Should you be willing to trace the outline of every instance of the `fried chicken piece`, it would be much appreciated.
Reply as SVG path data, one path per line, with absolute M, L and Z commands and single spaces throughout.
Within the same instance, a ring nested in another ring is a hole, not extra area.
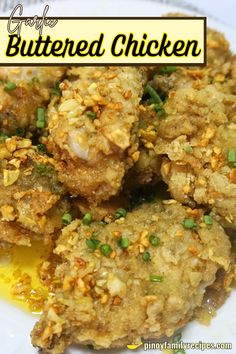
M 209 83 L 214 83 L 218 90 L 227 93 L 233 93 L 235 89 L 235 78 L 233 81 L 232 76 L 236 77 L 236 69 L 234 68 L 236 61 L 232 59 L 228 42 L 222 34 L 209 28 L 207 31 L 207 55 L 208 63 L 206 67 L 180 67 L 176 68 L 172 67 L 173 71 L 168 74 L 168 69 L 165 74 L 166 67 L 154 67 L 146 68 L 149 79 L 149 83 L 157 92 L 162 100 L 165 102 L 169 95 L 174 95 L 176 90 L 184 87 L 199 90 L 209 85 Z M 127 174 L 125 188 L 130 189 L 149 184 L 155 184 L 160 180 L 161 176 L 160 170 L 162 159 L 162 155 L 157 155 L 154 148 L 156 139 L 159 133 L 159 124 L 164 118 L 164 114 L 160 117 L 155 110 L 155 104 L 149 103 L 150 99 L 146 95 L 140 105 L 140 114 L 138 135 L 139 137 L 139 146 L 138 159 L 134 166 Z
M 68 79 L 61 84 L 62 96 L 58 103 L 52 101 L 48 115 L 49 128 L 48 149 L 54 154 L 56 159 L 64 162 L 64 169 L 58 172 L 59 180 L 66 185 L 71 194 L 84 196 L 90 203 L 96 204 L 117 194 L 121 187 L 124 175 L 137 159 L 138 141 L 136 134 L 139 112 L 138 106 L 142 93 L 146 75 L 144 70 L 130 67 L 82 67 L 71 69 L 68 74 Z
M 182 327 L 194 316 L 195 310 L 201 306 L 206 288 L 214 283 L 217 271 L 221 269 L 228 270 L 231 263 L 230 242 L 222 227 L 215 221 L 208 227 L 203 221 L 203 211 L 188 209 L 172 200 L 164 202 L 144 204 L 124 217 L 104 226 L 98 223 L 84 224 L 78 219 L 62 230 L 54 253 L 62 258 L 54 273 L 58 284 L 61 284 L 47 302 L 42 316 L 32 332 L 32 343 L 45 353 L 60 354 L 72 343 L 87 344 L 93 345 L 95 349 L 122 347 L 132 343 L 139 343 L 141 339 L 158 338 L 171 335 L 178 329 Z M 193 217 L 194 227 L 186 229 L 182 224 Z
M 46 108 L 48 102 L 52 93 L 53 86 L 61 79 L 65 72 L 65 68 L 50 68 L 46 67 L 30 68 L 2 68 L 0 70 L 0 131 L 9 135 L 18 135 L 16 131 L 20 128 L 32 132 L 36 130 L 36 112 L 38 107 Z
M 0 144 L 0 226 L 1 228 L 0 239 L 9 242 L 19 244 L 30 245 L 30 238 L 45 238 L 53 233 L 62 227 L 62 223 L 61 219 L 64 212 L 69 210 L 69 205 L 67 200 L 63 196 L 65 193 L 65 189 L 57 180 L 57 176 L 55 170 L 55 161 L 51 158 L 45 155 L 40 155 L 29 139 L 24 139 L 13 137 Z
M 162 163 L 161 171 L 164 181 L 168 184 L 170 192 L 175 199 L 182 203 L 206 205 L 213 210 L 223 218 L 222 222 L 227 223 L 229 227 L 236 227 L 236 171 L 231 154 L 236 153 L 236 141 L 235 137 L 236 125 L 236 96 L 220 92 L 214 84 L 197 88 L 183 87 L 171 92 L 165 106 L 167 117 L 160 122 L 155 148 L 157 154 L 167 156 Z

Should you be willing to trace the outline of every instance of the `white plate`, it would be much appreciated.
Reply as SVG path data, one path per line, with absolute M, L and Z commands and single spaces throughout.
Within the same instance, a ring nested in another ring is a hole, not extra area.
M 168 5 L 161 4 L 157 1 L 149 0 L 99 0 L 71 0 L 67 1 L 58 1 L 50 4 L 49 16 L 133 16 L 158 16 L 170 12 L 183 12 L 183 9 Z M 216 316 L 209 327 L 203 326 L 195 322 L 190 323 L 182 332 L 184 342 L 199 342 L 197 341 L 217 343 L 222 342 L 233 343 L 233 351 L 221 350 L 213 351 L 222 354 L 232 354 L 236 353 L 236 293 L 234 290 L 230 297 L 218 312 Z M 35 317 L 28 315 L 19 309 L 15 308 L 0 300 L 0 353 L 5 354 L 35 354 L 39 352 L 35 349 L 31 347 L 29 335 L 36 319 Z M 232 48 L 236 52 L 236 33 L 234 28 L 208 18 L 209 25 L 225 33 L 226 37 L 230 40 Z M 24 11 L 24 15 L 30 15 L 41 14 L 44 6 L 40 4 L 41 5 L 25 6 Z M 67 354 L 74 354 L 91 353 L 84 348 L 71 348 Z M 118 354 L 131 353 L 128 350 L 124 351 L 110 351 L 109 352 Z M 192 354 L 201 353 L 198 350 L 188 350 L 186 354 Z M 149 350 L 142 353 L 153 353 L 158 351 Z M 108 351 L 100 351 L 99 354 L 108 353 Z M 139 350 L 135 352 L 141 354 L 143 350 Z M 3 15 L 8 16 L 5 12 Z

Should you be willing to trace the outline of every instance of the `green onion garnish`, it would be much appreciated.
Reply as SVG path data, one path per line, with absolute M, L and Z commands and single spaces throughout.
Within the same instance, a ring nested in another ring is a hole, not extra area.
M 39 144 L 37 145 L 37 149 L 40 153 L 44 153 L 43 154 L 47 152 L 46 146 L 43 144 Z
M 4 87 L 6 91 L 12 91 L 16 89 L 17 85 L 15 83 L 11 82 L 7 82 L 5 85 L 5 87 Z
M 106 244 L 102 244 L 100 247 L 100 251 L 103 255 L 107 257 L 110 256 L 110 255 L 112 252 L 113 251 L 110 245 Z
M 162 102 L 162 101 L 159 95 L 153 87 L 149 84 L 147 84 L 145 90 L 150 96 L 153 100 L 153 102 L 157 104 L 161 104 Z
M 38 164 L 36 167 L 37 172 L 42 175 L 46 175 L 48 171 L 47 166 L 43 164 Z
M 45 109 L 40 107 L 38 108 L 37 109 L 37 116 L 36 127 L 40 129 L 46 128 L 45 127 Z
M 16 129 L 13 135 L 21 137 L 24 137 L 25 135 L 25 129 L 20 127 L 16 128 Z
M 154 107 L 155 112 L 156 112 L 159 117 L 162 117 L 166 115 L 166 110 L 165 112 L 164 108 L 162 108 L 160 104 L 155 104 Z
M 213 218 L 209 215 L 204 215 L 203 218 L 205 224 L 208 225 L 212 225 L 213 223 Z
M 143 253 L 142 256 L 143 261 L 147 262 L 151 260 L 151 254 L 147 251 Z
M 3 132 L 0 132 L 0 138 L 3 138 L 5 140 L 9 138 L 9 136 Z
M 98 224 L 102 226 L 108 225 L 106 224 L 108 223 L 103 220 L 101 220 L 101 222 L 100 220 Z
M 183 349 L 174 349 L 173 352 L 173 354 L 186 354 L 186 351 Z
M 192 153 L 193 149 L 191 146 L 188 146 L 184 148 L 184 151 L 187 153 Z
M 236 167 L 236 149 L 235 149 L 232 148 L 228 150 L 227 157 L 229 163 L 232 164 L 233 164 L 234 167 Z
M 184 228 L 187 229 L 191 229 L 196 230 L 198 225 L 197 224 L 194 219 L 185 219 L 183 223 Z
M 163 276 L 157 275 L 150 275 L 150 281 L 153 282 L 159 282 L 159 283 L 164 281 L 164 280 Z
M 186 354 L 186 351 L 183 349 L 174 349 L 173 352 L 173 354 Z
M 31 81 L 32 81 L 33 84 L 35 84 L 39 83 L 39 78 L 37 77 L 32 77 Z
M 95 232 L 93 232 L 91 237 L 93 238 L 97 238 L 99 234 L 100 233 L 93 231 Z
M 150 235 L 149 240 L 150 244 L 155 247 L 159 245 L 160 243 L 160 238 L 158 236 L 154 235 Z
M 60 85 L 59 87 L 60 83 L 60 81 L 59 83 L 58 81 L 54 83 L 52 90 L 53 95 L 58 96 L 60 97 L 61 95 Z
M 161 75 L 172 74 L 170 73 L 176 72 L 177 68 L 174 66 L 165 66 L 167 67 L 162 67 L 159 72 Z
M 83 223 L 86 225 L 90 225 L 92 221 L 93 218 L 92 217 L 91 213 L 86 213 L 83 218 Z
M 120 208 L 116 210 L 115 215 L 117 219 L 121 218 L 126 216 L 127 212 L 124 208 Z
M 94 250 L 96 250 L 100 242 L 100 241 L 94 238 L 89 238 L 91 239 L 86 239 L 86 243 L 89 249 Z
M 172 342 L 175 343 L 181 342 L 179 341 L 182 339 L 182 335 L 183 334 L 179 333 L 177 334 L 172 338 Z
M 92 344 L 88 344 L 87 347 L 89 350 L 94 350 L 94 346 Z
M 65 212 L 67 213 L 64 213 L 62 217 L 62 221 L 64 225 L 69 225 L 72 221 L 72 216 L 69 212 Z
M 86 114 L 87 117 L 93 120 L 96 119 L 96 113 L 92 111 L 87 111 Z
M 129 247 L 130 242 L 128 238 L 121 237 L 117 242 L 118 246 L 122 249 L 125 249 Z

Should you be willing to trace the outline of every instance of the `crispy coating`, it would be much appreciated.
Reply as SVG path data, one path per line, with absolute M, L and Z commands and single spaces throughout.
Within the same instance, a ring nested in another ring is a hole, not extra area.
M 24 139 L 13 137 L 0 144 L 0 226 L 1 228 L 0 239 L 9 242 L 19 244 L 30 245 L 30 239 L 35 238 L 44 238 L 62 227 L 61 218 L 64 212 L 68 210 L 69 206 L 67 200 L 63 198 L 65 190 L 57 180 L 57 176 L 55 172 L 55 161 L 45 155 L 40 155 L 29 139 Z
M 54 153 L 56 159 L 64 161 L 64 169 L 59 172 L 59 178 L 67 187 L 73 195 L 81 195 L 94 204 L 108 199 L 120 190 L 125 173 L 137 160 L 138 140 L 136 134 L 139 113 L 138 106 L 142 93 L 145 77 L 144 70 L 130 67 L 104 67 L 100 68 L 88 67 L 70 69 L 69 76 L 61 85 L 62 97 L 58 103 L 52 102 L 48 115 L 49 129 L 48 149 Z
M 140 104 L 140 113 L 138 131 L 139 145 L 138 158 L 134 165 L 126 175 L 126 183 L 124 187 L 125 190 L 129 189 L 130 190 L 150 184 L 156 184 L 160 179 L 161 175 L 160 170 L 162 160 L 161 156 L 155 153 L 153 144 L 156 140 L 158 132 L 159 119 L 156 113 L 152 107 Z
M 193 317 L 195 310 L 201 306 L 206 288 L 215 282 L 216 272 L 220 269 L 228 270 L 231 261 L 229 240 L 221 226 L 215 221 L 210 227 L 202 223 L 203 214 L 201 210 L 187 209 L 173 200 L 162 203 L 152 203 L 144 205 L 127 215 L 125 219 L 119 219 L 105 226 L 96 223 L 86 226 L 79 219 L 62 230 L 54 252 L 61 257 L 61 263 L 56 268 L 55 273 L 57 284 L 61 282 L 54 295 L 48 299 L 42 316 L 32 332 L 32 343 L 45 353 L 60 354 L 72 343 L 91 344 L 97 349 L 120 347 L 133 343 L 139 343 L 142 338 L 159 338 L 166 335 L 170 336 L 189 321 Z M 198 224 L 196 230 L 184 229 L 183 220 L 193 216 Z M 98 248 L 94 251 L 89 250 L 86 240 L 92 237 L 100 241 Z M 104 244 L 112 246 L 112 253 L 108 256 L 102 255 L 99 247 Z M 129 238 L 129 248 L 119 248 L 120 237 Z M 149 238 L 152 234 L 158 236 L 161 242 L 156 247 L 151 244 Z M 145 262 L 142 257 L 147 250 L 152 258 Z M 150 276 L 157 276 L 157 282 L 152 282 Z
M 228 151 L 236 148 L 235 134 L 236 130 L 236 96 L 220 92 L 214 84 L 205 86 L 198 82 L 198 88 L 192 87 L 185 88 L 184 86 L 170 92 L 165 108 L 168 116 L 160 122 L 158 137 L 156 141 L 155 150 L 157 154 L 166 155 L 161 168 L 162 177 L 167 184 L 172 195 L 175 199 L 183 203 L 206 205 L 213 210 L 223 218 L 223 222 L 227 222 L 229 226 L 236 227 L 236 170 L 228 160 Z
M 36 111 L 38 107 L 46 107 L 52 93 L 52 88 L 55 83 L 61 79 L 65 72 L 65 68 L 50 68 L 44 67 L 40 68 L 1 68 L 0 69 L 0 130 L 5 133 L 13 136 L 18 128 L 23 128 L 32 132 L 36 130 Z M 6 89 L 6 82 L 16 83 L 16 88 L 12 90 Z
M 199 90 L 206 86 L 210 83 L 214 83 L 218 90 L 227 93 L 235 93 L 236 64 L 236 60 L 231 54 L 228 42 L 222 34 L 209 28 L 207 31 L 207 66 L 190 68 L 186 67 L 178 67 L 176 71 L 169 75 L 164 75 L 160 73 L 162 68 L 158 67 L 154 67 L 146 68 L 149 78 L 149 82 L 161 96 L 168 98 L 175 94 L 175 91 L 181 88 L 195 88 Z M 140 105 L 139 130 L 138 128 L 139 146 L 138 159 L 134 166 L 128 173 L 126 179 L 125 189 L 131 189 L 152 183 L 153 184 L 157 183 L 161 178 L 161 168 L 162 156 L 155 152 L 155 145 L 156 139 L 159 134 L 159 125 L 165 117 L 159 117 L 155 111 L 152 104 L 148 104 L 144 98 Z M 179 134 L 178 127 L 175 135 Z
M 201 68 L 196 67 L 192 68 L 183 67 L 168 75 L 162 75 L 159 68 L 152 69 L 156 74 L 150 82 L 151 86 L 164 98 L 164 104 L 165 116 L 157 118 L 153 104 L 149 105 L 144 101 L 140 107 L 141 116 L 139 126 L 139 134 L 140 146 L 139 159 L 128 175 L 128 188 L 137 184 L 147 184 L 160 178 L 160 174 L 167 184 L 172 195 L 179 202 L 191 205 L 205 205 L 221 218 L 221 223 L 227 227 L 236 228 L 236 167 L 228 161 L 228 153 L 230 149 L 236 149 L 235 133 L 236 129 L 236 57 L 231 55 L 228 44 L 223 35 L 216 31 L 208 30 L 207 40 L 208 66 Z

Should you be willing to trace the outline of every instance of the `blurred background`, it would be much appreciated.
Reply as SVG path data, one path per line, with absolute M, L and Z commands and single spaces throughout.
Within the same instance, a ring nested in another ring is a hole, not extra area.
M 169 5 L 175 6 L 180 9 L 184 9 L 193 13 L 198 14 L 203 14 L 221 22 L 236 28 L 236 22 L 235 18 L 236 10 L 236 0 L 128 0 L 126 1 L 128 9 L 131 5 L 132 1 L 136 2 L 135 6 L 136 8 L 138 2 L 146 3 L 147 7 L 151 7 L 156 4 Z M 0 0 L 0 12 L 7 12 L 15 6 L 16 4 L 20 3 L 24 5 L 36 5 L 42 3 L 57 3 L 60 7 L 59 2 L 66 2 L 62 0 Z M 103 7 L 104 2 L 108 2 L 109 1 L 97 0 L 90 0 L 82 1 L 78 0 L 78 5 L 83 8 L 83 2 L 88 8 L 90 4 L 92 4 L 96 3 L 97 7 Z M 122 0 L 109 0 L 113 8 L 122 8 Z M 70 3 L 70 0 L 67 2 Z
M 152 0 L 163 3 L 168 3 L 177 6 L 185 8 L 189 8 L 189 10 L 193 10 L 195 12 L 199 12 L 207 14 L 205 15 L 210 15 L 223 22 L 226 24 L 236 27 L 236 0 L 183 0 L 185 1 L 177 0 Z

